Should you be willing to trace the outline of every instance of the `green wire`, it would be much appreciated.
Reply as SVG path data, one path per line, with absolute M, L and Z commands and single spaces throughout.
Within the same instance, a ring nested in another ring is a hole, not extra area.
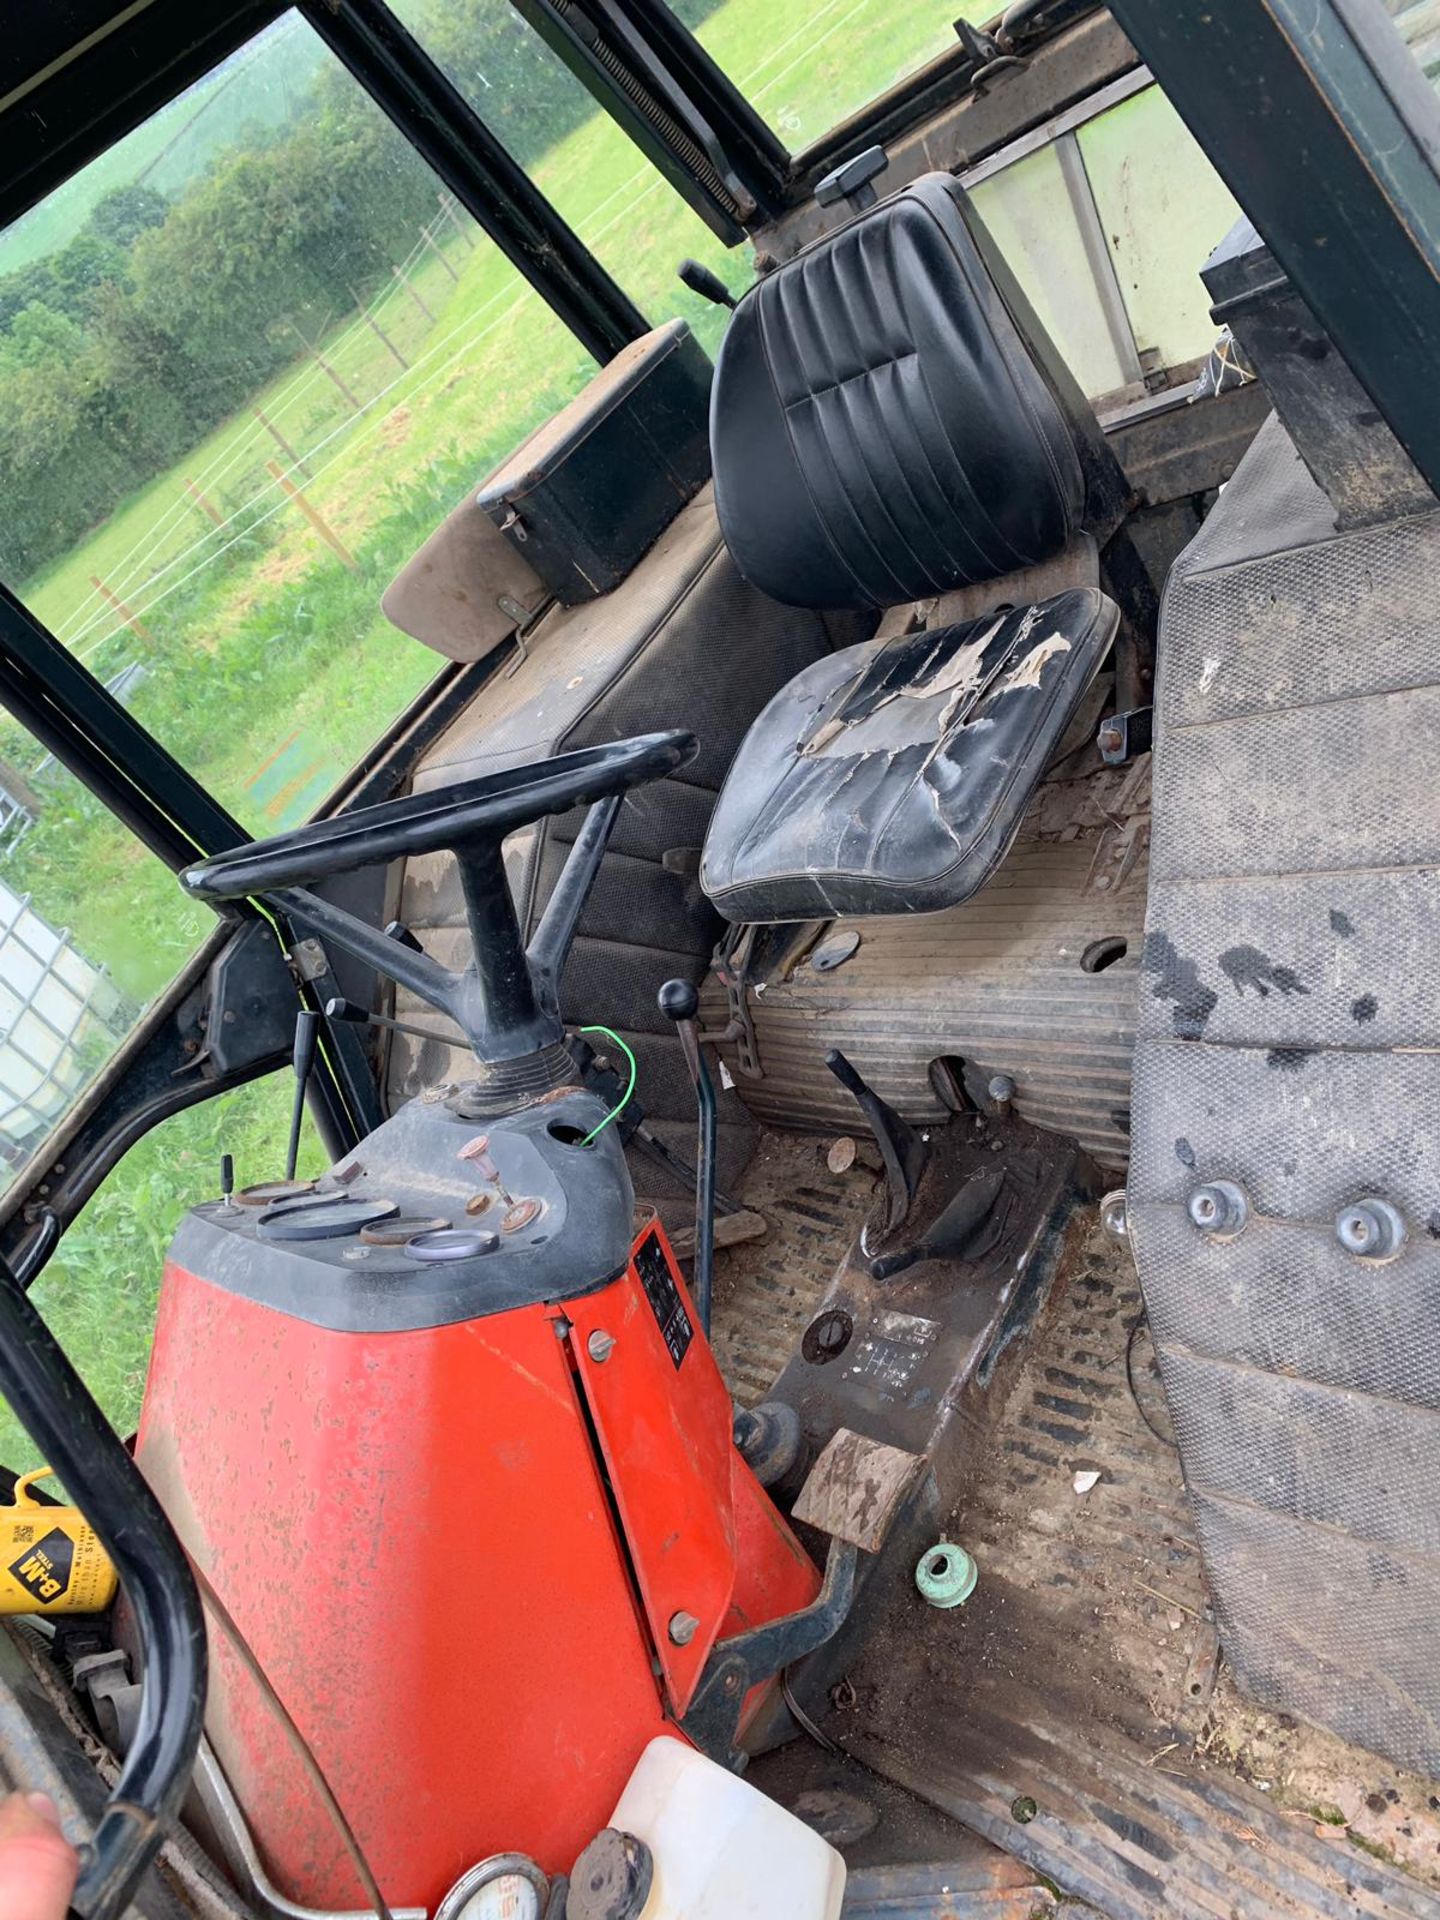
M 630 1072 L 629 1082 L 621 1099 L 579 1144 L 586 1147 L 609 1125 L 618 1117 L 633 1095 L 638 1075 L 638 1070 L 635 1055 L 625 1041 L 611 1029 L 605 1026 L 593 1025 L 580 1028 L 581 1033 L 598 1033 L 604 1035 L 618 1047 L 628 1061 Z

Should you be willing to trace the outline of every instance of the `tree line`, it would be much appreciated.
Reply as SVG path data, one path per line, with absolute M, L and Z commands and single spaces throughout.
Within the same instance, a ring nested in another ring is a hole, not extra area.
M 123 185 L 98 202 L 82 230 L 63 249 L 0 278 L 0 573 L 24 581 L 68 551 L 127 495 L 170 467 L 298 355 L 297 328 L 309 336 L 385 283 L 436 209 L 436 176 L 349 75 L 327 63 L 283 125 L 251 130 L 172 199 L 143 184 Z M 426 43 L 519 161 L 529 164 L 596 110 L 590 97 L 504 0 L 448 0 L 419 25 Z M 717 0 L 683 0 L 676 10 L 693 23 Z

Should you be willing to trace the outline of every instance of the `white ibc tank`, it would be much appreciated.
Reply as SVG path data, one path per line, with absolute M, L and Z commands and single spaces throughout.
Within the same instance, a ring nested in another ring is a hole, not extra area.
M 610 1827 L 645 1840 L 654 1858 L 654 1880 L 640 1920 L 838 1920 L 847 1873 L 841 1855 L 801 1821 L 744 1781 L 674 1738 L 659 1736 L 647 1746 L 615 1810 Z

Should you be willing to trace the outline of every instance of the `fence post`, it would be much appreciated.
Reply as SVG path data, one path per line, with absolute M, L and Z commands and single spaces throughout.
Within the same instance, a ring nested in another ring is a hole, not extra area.
M 133 610 L 96 574 L 88 577 L 93 588 L 112 609 L 119 614 L 124 623 L 136 636 L 148 641 L 153 637 Z
M 358 561 L 296 484 L 276 462 L 271 461 L 267 463 L 267 470 L 279 484 L 282 490 L 297 506 L 315 531 L 350 571 L 358 575 L 363 571 Z
M 309 478 L 309 471 L 304 458 L 292 446 L 266 412 L 257 405 L 252 410 L 254 417 L 269 434 L 286 458 L 290 466 L 297 469 Z
M 387 350 L 403 371 L 409 371 L 409 363 L 395 344 L 379 324 L 376 318 L 371 314 L 358 294 L 352 292 L 358 316 Z
M 191 479 L 187 477 L 183 482 L 186 493 L 202 512 L 217 526 L 224 525 L 224 516 L 207 494 Z
M 435 256 L 451 279 L 458 284 L 459 275 L 428 227 L 422 227 L 420 235 L 421 240 Z
M 287 320 L 286 324 L 308 353 L 354 410 L 359 411 L 362 404 L 318 346 L 309 341 L 292 322 Z
M 435 317 L 407 274 L 400 266 L 392 267 L 393 277 L 402 285 L 425 319 L 433 325 Z
M 449 219 L 456 233 L 469 250 L 473 250 L 476 244 L 474 236 L 467 228 L 463 222 L 453 195 L 442 190 L 437 197 L 442 210 Z

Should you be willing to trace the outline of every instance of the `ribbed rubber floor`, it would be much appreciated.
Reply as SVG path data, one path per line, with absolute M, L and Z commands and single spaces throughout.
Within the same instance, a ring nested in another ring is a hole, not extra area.
M 861 942 L 853 957 L 828 974 L 804 961 L 787 980 L 768 982 L 749 999 L 764 1079 L 741 1079 L 732 1051 L 724 1049 L 747 1106 L 762 1123 L 843 1128 L 853 1124 L 853 1106 L 823 1064 L 827 1047 L 839 1046 L 874 1087 L 913 1122 L 944 1117 L 928 1073 L 936 1057 L 964 1059 L 981 1075 L 1008 1074 L 1016 1081 L 1016 1111 L 1034 1124 L 1074 1138 L 1103 1164 L 1121 1167 L 1128 1156 L 1131 1059 L 1135 1035 L 1147 865 L 1148 760 L 1133 767 L 1050 784 L 1041 793 L 998 873 L 971 901 L 940 913 L 835 922 L 834 933 L 857 932 Z M 706 1023 L 714 1029 L 726 1024 L 723 998 L 712 979 L 707 990 Z M 1119 957 L 1095 972 L 1081 962 L 1118 949 Z
M 970 1397 L 966 1426 L 971 1490 L 955 1507 L 947 1533 L 975 1553 L 980 1571 L 976 1594 L 959 1612 L 937 1613 L 918 1599 L 907 1567 L 894 1568 L 859 1659 L 820 1725 L 850 1753 L 1026 1861 L 1065 1891 L 1118 1920 L 1301 1920 L 1440 1914 L 1440 1825 L 1429 1782 L 1402 1773 L 1328 1735 L 1243 1703 L 1224 1673 L 1213 1692 L 1215 1636 L 1176 1453 L 1149 1430 L 1127 1383 L 1126 1347 L 1141 1310 L 1130 1256 L 1093 1236 L 1070 1258 L 1027 1342 L 1010 1350 L 986 1401 Z M 1131 1354 L 1142 1398 L 1152 1410 L 1156 1388 L 1143 1331 Z M 1100 1475 L 1088 1492 L 1076 1492 L 1076 1473 Z
M 768 1221 L 766 1239 L 717 1253 L 712 1342 L 736 1403 L 749 1406 L 765 1397 L 798 1343 L 850 1242 L 862 1224 L 874 1190 L 875 1176 L 858 1165 L 842 1176 L 829 1172 L 825 1152 L 834 1135 L 800 1135 L 766 1129 L 734 1196 Z

